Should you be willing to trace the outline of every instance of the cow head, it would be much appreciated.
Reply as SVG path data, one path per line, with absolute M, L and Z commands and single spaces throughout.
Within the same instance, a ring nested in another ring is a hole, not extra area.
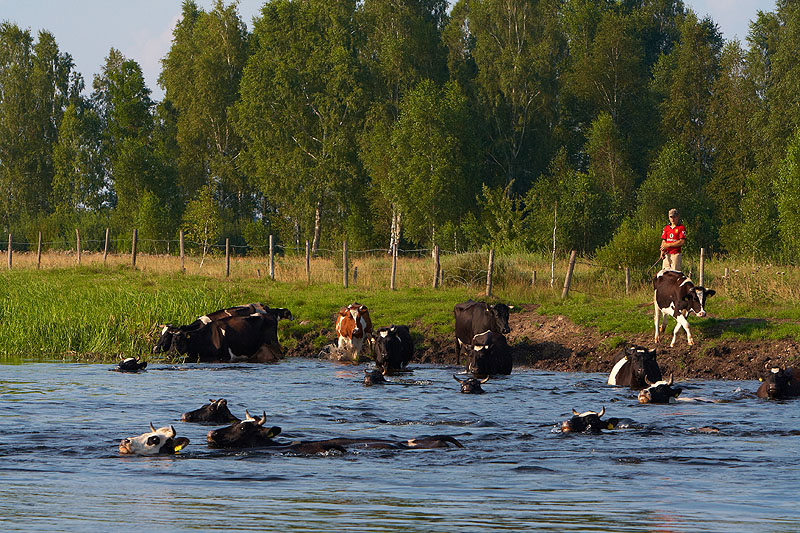
M 201 408 L 188 412 L 182 414 L 181 420 L 185 422 L 206 423 L 221 424 L 241 421 L 232 414 L 228 408 L 226 399 L 221 398 L 217 400 L 210 399 L 208 404 L 203 405 Z
M 582 413 L 572 409 L 573 417 L 562 422 L 561 427 L 562 433 L 576 433 L 583 432 L 600 433 L 602 429 L 613 429 L 615 425 L 611 422 L 601 420 L 605 413 L 604 406 L 600 412 L 589 411 Z
M 116 370 L 122 372 L 137 372 L 146 369 L 148 363 L 140 360 L 138 356 L 134 357 L 124 358 L 120 355 L 120 361 L 117 366 Z
M 271 313 L 278 319 L 284 319 L 292 321 L 295 319 L 289 309 L 283 308 L 269 308 L 267 312 Z
M 784 370 L 778 367 L 772 367 L 758 390 L 763 391 L 759 396 L 771 399 L 783 399 L 795 395 L 791 393 L 793 383 L 794 381 L 794 388 L 798 388 L 797 380 L 791 367 Z
M 702 286 L 693 286 L 687 293 L 678 305 L 678 310 L 684 310 L 687 312 L 694 312 L 698 317 L 702 317 L 706 316 L 706 312 L 704 308 L 706 299 L 714 295 L 716 291 L 711 289 L 707 289 Z
M 373 335 L 374 353 L 376 365 L 385 371 L 398 370 L 406 366 L 413 356 L 414 350 L 414 344 L 407 326 L 401 325 L 391 325 L 393 326 L 381 328 Z
M 365 369 L 365 376 L 363 382 L 365 386 L 371 386 L 371 385 L 387 383 L 387 381 L 384 377 L 383 373 L 380 369 L 376 369 L 370 370 Z
M 171 325 L 163 325 L 160 336 L 153 349 L 153 353 L 168 352 L 172 348 L 174 335 L 179 329 Z
M 354 302 L 347 307 L 347 310 L 355 323 L 352 336 L 357 337 L 372 333 L 372 325 L 368 310 L 366 306 Z
M 488 331 L 474 336 L 471 344 L 465 346 L 467 349 L 467 371 L 472 373 L 476 376 L 485 376 L 496 372 L 497 361 L 508 349 L 505 337 L 492 331 Z
M 265 411 L 260 418 L 252 417 L 246 409 L 246 419 L 226 427 L 210 431 L 207 435 L 207 442 L 210 448 L 250 448 L 277 445 L 271 438 L 281 433 L 281 428 L 276 426 L 265 428 L 266 415 Z
M 654 383 L 662 379 L 662 375 L 656 360 L 656 351 L 640 346 L 634 345 L 626 348 L 626 355 L 631 365 L 632 377 L 631 387 L 644 388 L 648 381 Z
M 175 454 L 189 443 L 189 439 L 182 437 L 176 439 L 176 433 L 173 426 L 163 427 L 156 430 L 151 422 L 150 427 L 151 431 L 138 436 L 124 439 L 120 442 L 119 451 L 122 454 L 148 455 L 169 454 Z
M 509 312 L 514 307 L 501 303 L 490 305 L 486 307 L 486 312 L 491 315 L 491 319 L 494 323 L 495 327 L 489 328 L 496 331 L 504 335 L 510 333 L 510 328 L 508 323 L 509 319 Z
M 455 374 L 453 378 L 461 384 L 460 392 L 467 394 L 481 394 L 485 392 L 482 388 L 481 385 L 485 383 L 489 380 L 488 376 L 481 380 L 471 377 L 464 380 L 459 379 Z
M 657 403 L 661 404 L 668 403 L 678 397 L 682 391 L 682 388 L 672 387 L 673 381 L 673 377 L 671 374 L 669 380 L 665 381 L 659 381 L 654 383 L 648 382 L 649 387 L 640 391 L 638 395 L 638 401 L 643 404 L 652 403 Z

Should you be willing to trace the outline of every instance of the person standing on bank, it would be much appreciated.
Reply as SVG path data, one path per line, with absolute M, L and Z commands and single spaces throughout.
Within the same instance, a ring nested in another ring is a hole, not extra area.
M 670 223 L 665 226 L 661 236 L 662 240 L 660 247 L 662 261 L 662 269 L 667 270 L 681 270 L 681 247 L 685 244 L 686 236 L 686 228 L 680 222 L 680 218 L 678 210 L 673 208 L 668 213 Z

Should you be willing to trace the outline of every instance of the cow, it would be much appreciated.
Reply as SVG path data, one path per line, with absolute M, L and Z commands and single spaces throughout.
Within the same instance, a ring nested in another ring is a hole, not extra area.
M 638 395 L 638 401 L 643 404 L 654 403 L 661 404 L 674 403 L 682 391 L 682 388 L 672 387 L 674 377 L 670 375 L 669 380 L 663 380 L 653 383 L 648 382 L 649 387 L 640 391 Z
M 364 369 L 365 374 L 363 382 L 365 386 L 371 386 L 377 384 L 383 384 L 388 382 L 384 377 L 383 373 L 380 369 L 376 369 L 370 370 Z
M 117 366 L 111 370 L 120 372 L 131 373 L 135 373 L 146 369 L 147 365 L 147 361 L 141 361 L 138 356 L 134 357 L 124 358 L 120 355 L 120 360 Z
M 659 334 L 665 331 L 667 324 L 667 314 L 676 318 L 677 324 L 674 329 L 670 347 L 674 347 L 678 331 L 682 327 L 686 331 L 688 343 L 691 347 L 694 343 L 687 319 L 688 313 L 693 312 L 699 317 L 704 317 L 706 313 L 704 306 L 707 298 L 714 295 L 716 291 L 700 286 L 695 286 L 690 279 L 681 272 L 672 270 L 661 270 L 653 280 L 654 292 L 654 319 L 655 329 L 654 340 L 657 344 L 659 340 Z
M 276 426 L 265 428 L 266 417 L 265 413 L 260 417 L 252 417 L 246 410 L 246 419 L 242 421 L 220 429 L 210 431 L 207 436 L 208 447 L 230 449 L 261 448 L 267 448 L 275 451 L 297 453 L 322 453 L 335 450 L 335 451 L 346 452 L 345 446 L 353 446 L 361 448 L 394 449 L 429 448 L 439 448 L 452 446 L 463 447 L 461 443 L 453 437 L 444 435 L 438 435 L 402 441 L 374 438 L 337 438 L 315 441 L 297 441 L 285 444 L 277 442 L 272 438 L 281 433 L 281 428 Z
M 183 331 L 193 331 L 198 329 L 217 320 L 226 319 L 230 317 L 243 316 L 251 316 L 260 314 L 272 316 L 276 322 L 281 319 L 295 320 L 292 314 L 287 308 L 271 308 L 265 304 L 261 303 L 252 303 L 250 304 L 237 306 L 219 310 L 200 317 L 193 322 L 187 325 L 177 327 Z M 176 327 L 171 325 L 163 325 L 160 336 L 153 349 L 153 353 L 167 352 L 171 349 Z
M 466 370 L 476 376 L 483 376 L 499 374 L 511 375 L 513 364 L 511 352 L 504 335 L 490 331 L 486 331 L 473 337 L 471 343 L 467 345 L 468 351 L 466 366 Z
M 137 437 L 126 438 L 121 441 L 119 445 L 119 453 L 126 455 L 148 455 L 171 454 L 177 453 L 189 443 L 189 439 L 182 437 L 176 439 L 176 432 L 173 426 L 163 427 L 156 430 L 151 421 L 150 426 L 151 431 L 143 434 Z
M 511 331 L 508 323 L 510 310 L 514 307 L 501 303 L 489 305 L 482 301 L 474 301 L 470 299 L 466 302 L 455 304 L 454 310 L 456 345 L 456 363 L 458 364 L 460 360 L 461 349 L 463 345 L 471 344 L 475 335 L 488 331 L 504 335 Z
M 210 398 L 209 403 L 197 409 L 182 414 L 181 421 L 208 424 L 220 424 L 231 423 L 240 421 L 240 419 L 232 414 L 228 408 L 226 399 L 222 398 L 216 400 Z
M 247 316 L 235 316 L 219 319 L 192 329 L 181 327 L 172 329 L 172 347 L 179 353 L 187 355 L 189 361 L 210 362 L 274 362 L 282 357 L 282 351 L 277 339 L 277 319 L 269 314 L 254 314 Z
M 787 367 L 785 370 L 778 367 L 773 367 L 756 392 L 757 397 L 767 399 L 786 399 L 800 396 L 800 378 L 794 372 L 793 367 Z
M 355 361 L 358 361 L 362 351 L 365 339 L 370 339 L 373 333 L 372 324 L 368 310 L 366 306 L 354 302 L 348 306 L 341 308 L 337 315 L 335 326 L 336 332 L 338 336 L 338 349 L 344 352 L 347 357 L 351 358 Z
M 456 375 L 453 375 L 454 379 L 460 383 L 460 392 L 467 394 L 481 394 L 485 392 L 482 388 L 481 385 L 485 383 L 489 380 L 488 376 L 481 380 L 471 377 L 464 380 L 459 379 Z
M 563 421 L 561 425 L 561 429 L 562 433 L 578 433 L 582 432 L 593 433 L 599 433 L 604 429 L 615 429 L 620 421 L 618 418 L 611 418 L 605 421 L 601 420 L 605 413 L 605 408 L 603 407 L 600 412 L 588 411 L 581 413 L 573 409 L 572 411 L 573 415 L 570 419 Z
M 375 339 L 374 354 L 376 365 L 384 371 L 388 372 L 400 370 L 407 366 L 414 354 L 414 343 L 409 331 L 409 327 L 404 325 L 393 325 L 389 327 L 379 328 L 375 335 Z
M 656 360 L 656 352 L 641 346 L 633 345 L 625 348 L 618 356 L 608 378 L 608 385 L 629 387 L 633 390 L 640 390 L 647 387 L 647 380 L 653 383 L 662 380 L 662 375 Z

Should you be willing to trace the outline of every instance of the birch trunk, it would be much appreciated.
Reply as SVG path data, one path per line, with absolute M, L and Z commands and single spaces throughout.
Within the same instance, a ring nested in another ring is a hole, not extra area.
M 321 226 L 321 202 L 317 201 L 315 208 L 315 212 L 314 233 L 311 252 L 312 254 L 316 254 L 318 250 L 320 240 Z

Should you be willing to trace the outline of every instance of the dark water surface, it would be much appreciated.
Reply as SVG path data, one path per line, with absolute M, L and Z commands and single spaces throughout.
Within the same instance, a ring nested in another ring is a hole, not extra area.
M 191 365 L 180 367 L 152 365 L 145 373 L 132 375 L 106 371 L 111 365 L 49 364 L 0 365 L 0 516 L 3 530 L 108 530 L 127 525 L 143 530 L 406 531 L 682 531 L 800 531 L 800 401 L 768 402 L 754 397 L 758 382 L 692 381 L 684 384 L 683 401 L 668 406 L 638 405 L 633 392 L 605 385 L 606 375 L 515 370 L 512 376 L 488 381 L 483 396 L 461 395 L 452 375 L 458 368 L 417 365 L 412 375 L 389 378 L 407 383 L 363 387 L 363 368 L 315 360 L 291 359 L 275 365 Z M 466 448 L 398 451 L 372 450 L 313 456 L 282 455 L 263 450 L 233 452 L 207 449 L 205 437 L 211 427 L 180 422 L 181 413 L 223 396 L 236 416 L 266 411 L 269 424 L 283 427 L 283 441 L 343 436 L 411 438 L 434 434 L 454 435 Z M 170 424 L 192 442 L 178 456 L 132 457 L 118 455 L 119 440 L 146 432 L 151 421 L 157 427 Z M 593 435 L 562 435 L 556 426 L 575 410 L 598 410 L 605 405 L 608 416 L 632 418 L 634 427 Z M 715 426 L 719 433 L 697 432 L 702 426 Z

